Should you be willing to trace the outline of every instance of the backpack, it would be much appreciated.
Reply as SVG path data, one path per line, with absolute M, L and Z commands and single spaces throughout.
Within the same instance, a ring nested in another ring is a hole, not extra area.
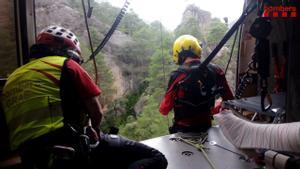
M 216 94 L 218 93 L 217 78 L 217 74 L 215 70 L 215 65 L 210 64 L 199 70 L 198 65 L 194 65 L 188 66 L 184 65 L 179 67 L 174 73 L 178 75 L 183 73 L 187 75 L 183 80 L 178 82 L 174 89 L 176 90 L 177 96 L 175 99 L 174 112 L 175 110 L 175 120 L 181 118 L 191 118 L 196 115 L 199 115 L 199 111 L 200 112 L 210 113 L 211 108 L 214 106 Z

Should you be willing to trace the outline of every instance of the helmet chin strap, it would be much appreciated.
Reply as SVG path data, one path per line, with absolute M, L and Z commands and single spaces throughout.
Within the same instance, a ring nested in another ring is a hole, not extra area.
M 70 58 L 76 62 L 81 65 L 84 61 L 78 53 L 73 50 L 67 50 L 66 52 L 67 58 Z
M 181 65 L 185 62 L 186 59 L 187 58 L 181 55 L 179 56 L 178 57 L 178 64 Z

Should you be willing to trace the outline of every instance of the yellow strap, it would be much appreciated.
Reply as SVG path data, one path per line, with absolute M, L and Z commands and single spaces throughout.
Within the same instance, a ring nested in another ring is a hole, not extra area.
M 204 150 L 203 148 L 204 148 L 203 144 L 196 143 L 192 141 L 185 139 L 184 139 L 180 137 L 179 136 L 179 140 L 187 144 L 196 148 L 201 151 L 205 158 L 208 162 L 212 168 L 212 169 L 216 169 L 215 165 L 214 164 L 210 159 L 207 154 Z

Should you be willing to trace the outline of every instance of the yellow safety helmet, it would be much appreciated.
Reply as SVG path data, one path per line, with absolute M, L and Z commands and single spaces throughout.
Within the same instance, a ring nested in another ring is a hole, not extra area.
M 182 64 L 186 58 L 187 57 L 199 57 L 200 59 L 201 55 L 202 49 L 198 41 L 194 36 L 190 35 L 182 35 L 176 39 L 173 45 L 173 59 L 176 64 Z

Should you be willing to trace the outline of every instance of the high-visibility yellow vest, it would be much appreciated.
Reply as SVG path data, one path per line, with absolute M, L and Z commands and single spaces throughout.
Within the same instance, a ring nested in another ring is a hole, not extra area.
M 26 141 L 37 137 L 59 128 L 63 126 L 63 116 L 61 108 L 60 89 L 60 80 L 62 67 L 66 58 L 58 56 L 49 56 L 34 60 L 14 71 L 8 78 L 3 90 L 3 104 L 7 125 L 8 123 L 11 150 L 16 150 L 18 146 Z

